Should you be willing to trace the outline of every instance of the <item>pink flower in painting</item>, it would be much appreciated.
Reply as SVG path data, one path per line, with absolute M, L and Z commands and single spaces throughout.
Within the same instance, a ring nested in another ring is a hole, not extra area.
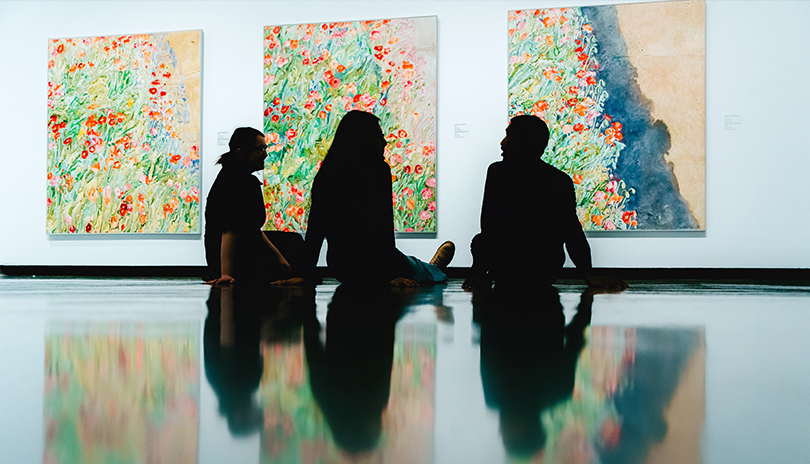
M 405 232 L 412 232 L 415 230 L 411 227 L 407 228 L 406 227 Z
M 304 105 L 304 108 L 311 111 L 311 110 L 315 108 L 315 104 L 314 103 L 312 100 L 308 100 Z
M 354 83 L 350 83 L 346 85 L 346 90 L 351 93 L 353 94 L 357 93 L 357 85 Z
M 277 212 L 275 216 L 274 223 L 276 227 L 276 229 L 280 229 L 284 226 L 284 221 L 281 215 L 281 212 Z
M 565 135 L 570 134 L 573 130 L 573 126 L 569 124 L 565 124 L 567 125 L 564 125 L 562 130 Z
M 435 201 L 431 201 L 428 205 L 428 210 L 433 211 L 437 210 L 436 209 L 436 203 Z
M 150 131 L 150 132 L 153 136 L 157 136 L 158 131 L 157 128 L 158 127 L 152 127 Z
M 283 56 L 280 56 L 276 58 L 276 63 L 278 67 L 280 67 L 286 64 L 289 60 Z
M 371 32 L 370 37 L 373 40 L 378 40 L 380 37 L 380 32 L 376 30 L 375 30 Z
M 615 193 L 617 188 L 617 182 L 614 180 L 607 183 L 606 191 L 610 192 L 611 193 Z
M 615 225 L 611 220 L 607 220 L 606 222 L 605 220 L 604 226 L 605 230 L 616 230 L 616 226 Z
M 435 188 L 436 184 L 436 180 L 435 178 L 431 178 L 427 180 L 425 184 L 429 187 L 434 188 Z
M 65 218 L 65 222 L 68 226 L 69 225 L 72 223 L 72 217 L 68 214 L 66 214 Z
M 606 199 L 606 195 L 605 192 L 599 191 L 595 193 L 594 197 L 594 201 L 599 202 L 603 201 Z
M 132 187 L 130 183 L 126 183 L 124 187 L 125 190 L 130 190 L 131 188 Z
M 424 188 L 421 192 L 421 194 L 422 198 L 426 200 L 433 196 L 433 191 L 429 188 Z
M 427 220 L 431 218 L 431 214 L 429 211 L 425 210 L 419 214 L 420 219 L 423 220 Z
M 364 94 L 361 98 L 361 100 L 365 106 L 369 107 L 374 106 L 375 103 L 376 105 L 376 100 L 369 94 Z
M 51 187 L 55 187 L 57 184 L 57 177 L 53 177 L 50 181 L 50 185 Z
M 520 63 L 521 61 L 521 57 L 516 55 L 514 55 L 510 57 L 510 62 L 513 63 Z
M 396 154 L 392 156 L 397 162 L 401 164 L 403 161 L 402 155 Z
M 279 134 L 277 133 L 273 133 L 269 135 L 268 140 L 269 142 L 274 144 L 278 143 L 279 139 Z
M 402 192 L 404 196 L 405 195 L 409 196 L 409 197 L 413 195 L 414 191 L 408 187 L 405 188 L 404 188 Z

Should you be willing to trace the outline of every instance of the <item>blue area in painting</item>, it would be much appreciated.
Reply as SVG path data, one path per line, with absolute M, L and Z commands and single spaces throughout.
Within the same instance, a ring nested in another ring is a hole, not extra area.
M 654 120 L 651 115 L 652 102 L 643 95 L 637 81 L 637 71 L 628 59 L 627 47 L 619 29 L 616 9 L 612 6 L 583 7 L 582 12 L 588 18 L 599 41 L 597 56 L 600 66 L 598 77 L 603 80 L 609 96 L 605 102 L 604 112 L 623 125 L 624 141 L 626 145 L 618 159 L 613 175 L 625 181 L 627 185 L 635 189 L 637 193 L 628 199 L 626 210 L 637 210 L 638 229 L 696 229 L 698 224 L 680 193 L 672 164 L 665 161 L 664 156 L 671 147 L 671 139 L 669 131 L 664 121 Z

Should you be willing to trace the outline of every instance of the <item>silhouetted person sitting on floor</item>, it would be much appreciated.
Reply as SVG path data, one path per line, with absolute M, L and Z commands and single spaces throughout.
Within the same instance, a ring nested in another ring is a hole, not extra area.
M 452 259 L 455 247 L 450 241 L 440 246 L 430 263 L 426 263 L 414 257 L 405 255 L 395 247 L 391 171 L 383 156 L 386 142 L 377 117 L 369 113 L 351 110 L 341 120 L 330 148 L 313 182 L 305 245 L 305 264 L 312 279 L 324 239 L 328 242 L 327 263 L 332 273 L 343 283 L 384 283 L 399 286 L 415 286 L 421 283 L 443 282 L 447 280 L 444 270 Z M 296 283 L 289 280 L 277 283 Z
M 258 130 L 246 126 L 235 130 L 229 142 L 230 151 L 222 155 L 217 162 L 222 167 L 207 197 L 205 213 L 205 246 L 209 280 L 207 284 L 230 284 L 240 279 L 266 283 L 291 276 L 291 265 L 262 231 L 266 218 L 261 182 L 250 173 L 263 169 L 267 148 L 264 135 Z
M 490 165 L 487 174 L 481 214 L 481 233 L 474 237 L 471 244 L 473 259 L 473 276 L 465 281 L 464 288 L 490 283 L 491 278 L 498 282 L 518 282 L 549 285 L 556 281 L 565 261 L 564 244 L 572 261 L 583 274 L 589 286 L 609 286 L 625 288 L 626 284 L 621 279 L 592 275 L 590 248 L 576 213 L 576 199 L 573 182 L 568 175 L 540 159 L 549 141 L 549 132 L 545 122 L 534 116 L 525 115 L 513 118 L 506 130 L 506 136 L 501 142 L 503 160 Z

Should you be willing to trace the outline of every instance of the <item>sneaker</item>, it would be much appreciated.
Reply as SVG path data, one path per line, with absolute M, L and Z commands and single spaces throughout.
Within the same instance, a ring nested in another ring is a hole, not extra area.
M 445 241 L 437 250 L 432 258 L 429 263 L 436 266 L 444 272 L 449 264 L 452 260 L 454 256 L 455 250 L 455 244 L 451 241 Z

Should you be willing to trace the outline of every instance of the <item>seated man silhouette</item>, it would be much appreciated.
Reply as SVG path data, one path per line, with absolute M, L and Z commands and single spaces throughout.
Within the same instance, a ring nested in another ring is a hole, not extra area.
M 572 261 L 582 273 L 589 286 L 597 286 L 626 288 L 626 283 L 616 278 L 593 275 L 590 248 L 576 213 L 576 199 L 573 182 L 567 174 L 541 160 L 549 139 L 549 131 L 544 121 L 534 116 L 524 115 L 513 118 L 506 130 L 506 136 L 501 142 L 503 160 L 490 165 L 487 174 L 481 214 L 481 233 L 474 237 L 471 244 L 473 259 L 473 276 L 464 282 L 465 288 L 488 284 L 494 279 L 496 283 L 527 283 L 547 285 L 556 281 L 565 262 L 564 244 Z

